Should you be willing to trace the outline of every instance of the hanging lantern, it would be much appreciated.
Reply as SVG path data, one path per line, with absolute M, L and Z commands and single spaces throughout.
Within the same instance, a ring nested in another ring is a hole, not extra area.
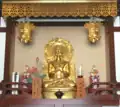
M 87 23 L 83 26 L 88 29 L 89 34 L 88 35 L 88 39 L 90 43 L 95 43 L 100 40 L 101 37 L 99 33 L 100 33 L 100 26 L 103 24 L 99 22 L 91 22 Z
M 18 39 L 19 39 L 21 43 L 27 44 L 32 42 L 32 32 L 35 27 L 32 23 L 28 22 L 26 22 L 22 23 L 24 22 L 18 24 L 19 31 L 19 34 Z

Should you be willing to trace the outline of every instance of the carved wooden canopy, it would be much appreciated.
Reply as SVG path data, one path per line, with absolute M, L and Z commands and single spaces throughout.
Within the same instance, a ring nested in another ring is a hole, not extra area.
M 2 13 L 3 16 L 6 17 L 10 16 L 13 17 L 32 17 L 30 16 L 36 17 L 40 17 L 38 16 L 44 17 L 48 17 L 46 16 L 52 17 L 56 16 L 57 17 L 62 17 L 62 16 L 66 17 L 70 16 L 75 17 L 80 16 L 78 17 L 91 16 L 116 16 L 117 14 L 117 0 L 3 0 Z

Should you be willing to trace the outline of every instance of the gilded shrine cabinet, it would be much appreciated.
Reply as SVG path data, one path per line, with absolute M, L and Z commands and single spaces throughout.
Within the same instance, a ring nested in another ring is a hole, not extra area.
M 0 32 L 6 32 L 5 60 L 4 71 L 4 79 L 1 83 L 1 90 L 3 90 L 0 101 L 1 105 L 7 107 L 7 105 L 14 107 L 20 106 L 22 107 L 33 106 L 37 107 L 39 105 L 44 107 L 51 106 L 51 107 L 56 106 L 74 107 L 83 106 L 87 107 L 91 105 L 95 107 L 100 107 L 103 105 L 119 105 L 119 95 L 116 93 L 119 89 L 119 84 L 116 80 L 116 71 L 114 45 L 114 31 L 119 28 L 113 26 L 114 20 L 118 13 L 117 2 L 116 0 L 73 0 L 58 0 L 54 1 L 50 0 L 49 1 L 45 0 L 23 0 L 3 0 L 2 11 L 2 15 L 6 22 L 7 26 L 3 28 L 0 28 Z

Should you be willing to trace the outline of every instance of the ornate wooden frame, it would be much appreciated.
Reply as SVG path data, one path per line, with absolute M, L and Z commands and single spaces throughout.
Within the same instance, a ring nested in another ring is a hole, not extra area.
M 64 17 L 75 17 L 94 16 L 116 16 L 117 14 L 117 0 L 88 0 L 86 3 L 85 1 L 87 0 L 83 0 L 80 4 L 80 2 L 76 3 L 78 2 L 70 3 L 71 2 L 58 3 L 36 3 L 38 4 L 34 3 L 32 5 L 33 0 L 29 0 L 29 2 L 28 4 L 28 0 L 23 0 L 27 2 L 26 3 L 21 0 L 3 0 L 2 14 L 4 18 L 9 16 L 14 17 L 21 17 L 25 16 L 28 17 L 32 16 L 36 17 L 40 16 L 45 17 Z M 116 82 L 115 67 L 114 47 L 113 31 L 118 28 L 113 28 L 113 18 L 109 17 L 105 24 L 106 30 L 106 42 L 108 45 L 109 50 L 110 74 L 110 81 L 112 82 Z M 5 81 L 9 81 L 10 61 L 10 54 L 11 40 L 14 39 L 15 39 L 14 34 L 14 18 L 8 18 L 7 21 L 7 29 L 6 27 L 7 33 L 6 48 L 5 67 L 5 72 L 4 79 Z M 78 23 L 70 22 L 68 23 L 61 23 L 57 24 L 49 23 L 39 23 L 36 25 L 49 25 L 49 24 L 54 26 L 57 25 L 64 25 L 66 24 L 71 26 L 72 25 L 76 26 L 80 25 Z M 37 2 L 39 1 L 37 0 L 36 0 Z M 83 8 L 84 6 L 84 10 Z M 39 10 L 41 11 L 38 11 Z
M 111 17 L 109 18 L 108 18 L 104 25 L 105 25 L 106 39 L 107 48 L 109 49 L 107 55 L 109 55 L 109 59 L 110 75 L 110 82 L 112 82 L 116 83 L 115 67 L 115 63 L 114 48 L 114 41 L 113 37 L 114 39 L 113 31 L 115 31 L 115 29 L 117 30 L 119 29 L 113 27 L 113 18 Z M 11 45 L 11 41 L 14 42 L 15 40 L 14 41 L 15 37 L 14 32 L 15 21 L 13 19 L 15 18 L 8 18 L 7 21 L 7 29 L 6 27 L 7 33 L 6 49 L 5 65 L 5 70 L 4 79 L 5 81 L 9 81 L 10 79 L 10 73 L 9 75 L 10 69 L 10 53 Z M 43 26 L 50 26 L 48 25 L 52 26 L 50 25 L 55 26 L 67 26 L 65 25 L 70 26 L 82 26 L 85 24 L 83 23 L 68 22 L 60 23 L 62 22 L 50 23 L 45 22 L 47 23 L 34 23 L 38 26 L 42 25 Z

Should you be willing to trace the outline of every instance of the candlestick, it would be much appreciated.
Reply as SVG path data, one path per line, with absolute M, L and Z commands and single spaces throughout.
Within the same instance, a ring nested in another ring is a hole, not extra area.
M 12 75 L 12 82 L 15 82 L 15 78 L 14 75 L 15 77 L 15 72 L 13 72 Z
M 13 72 L 12 75 L 12 81 L 13 83 L 18 82 L 19 82 L 19 77 L 20 79 L 19 74 L 18 72 Z M 12 91 L 12 95 L 18 95 L 18 91 L 17 90 L 13 90 L 15 91 Z M 18 85 L 12 85 L 12 88 L 18 88 Z
M 16 72 L 16 81 L 14 82 L 19 82 L 19 74 L 20 73 Z M 16 89 L 15 94 L 16 95 L 18 95 L 18 91 Z M 17 85 L 15 85 L 15 88 L 19 88 L 19 86 Z
M 12 81 L 14 84 L 15 80 L 15 72 L 13 72 L 12 75 Z M 12 88 L 15 88 L 15 85 L 12 85 Z M 14 95 L 14 92 L 16 91 L 12 91 L 12 95 Z
M 82 76 L 82 66 L 81 64 L 78 70 L 78 76 Z
M 18 71 L 16 77 L 16 82 L 19 82 L 20 77 Z

